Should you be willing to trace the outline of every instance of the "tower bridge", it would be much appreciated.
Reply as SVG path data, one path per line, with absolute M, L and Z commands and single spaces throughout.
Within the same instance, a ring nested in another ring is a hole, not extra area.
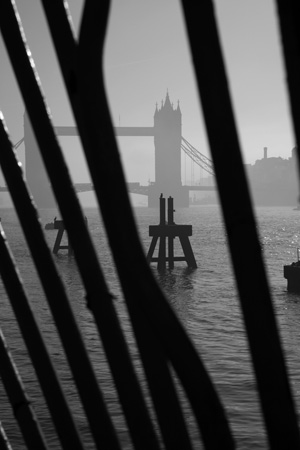
M 154 115 L 154 125 L 147 127 L 115 127 L 115 136 L 148 136 L 154 138 L 155 163 L 155 181 L 146 186 L 142 186 L 138 183 L 128 183 L 128 188 L 130 192 L 143 194 L 148 196 L 148 206 L 152 207 L 158 205 L 160 193 L 163 193 L 165 197 L 173 197 L 177 206 L 189 206 L 189 190 L 215 190 L 215 186 L 191 186 L 182 184 L 181 175 L 181 157 L 182 151 L 196 164 L 213 176 L 213 169 L 211 161 L 192 146 L 187 140 L 182 137 L 182 116 L 179 104 L 174 109 L 167 92 L 165 100 L 158 109 L 157 104 Z M 26 113 L 24 119 L 24 134 L 26 179 L 35 201 L 39 207 L 53 207 L 55 202 L 33 132 Z M 57 126 L 55 129 L 57 136 L 78 136 L 77 127 L 70 126 Z M 91 183 L 79 183 L 75 185 L 77 193 L 94 189 Z

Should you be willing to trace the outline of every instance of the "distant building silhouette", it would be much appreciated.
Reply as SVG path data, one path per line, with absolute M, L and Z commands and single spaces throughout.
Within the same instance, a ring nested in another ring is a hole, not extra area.
M 292 148 L 292 154 L 290 158 L 286 159 L 279 157 L 268 157 L 268 150 L 266 146 L 264 149 L 263 158 L 256 161 L 253 165 L 247 164 L 246 168 L 249 180 L 252 195 L 255 205 L 262 206 L 291 206 L 297 204 L 299 195 L 299 189 L 297 173 L 296 156 L 296 148 Z

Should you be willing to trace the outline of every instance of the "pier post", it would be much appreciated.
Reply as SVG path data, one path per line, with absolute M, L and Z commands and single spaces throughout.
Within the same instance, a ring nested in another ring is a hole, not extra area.
M 192 225 L 177 225 L 174 221 L 174 205 L 171 195 L 168 199 L 168 210 L 167 214 L 168 220 L 166 223 L 166 203 L 161 193 L 160 200 L 160 220 L 159 225 L 149 226 L 149 235 L 152 236 L 152 239 L 147 256 L 147 260 L 149 263 L 153 262 L 157 262 L 157 270 L 165 270 L 167 263 L 170 269 L 174 269 L 174 262 L 179 261 L 186 261 L 188 266 L 192 268 L 197 268 L 197 264 L 193 252 L 189 239 L 192 234 Z M 177 236 L 179 238 L 182 248 L 184 256 L 174 256 L 174 240 Z M 159 239 L 158 257 L 153 256 L 158 239 Z M 168 243 L 168 252 L 166 252 L 166 239 Z
M 166 224 L 166 216 L 165 212 L 166 205 L 165 198 L 162 197 L 162 195 L 161 193 L 160 200 L 160 224 L 161 226 Z
M 55 220 L 54 223 L 54 229 L 57 229 L 58 231 L 56 238 L 56 240 L 54 244 L 53 251 L 54 254 L 57 254 L 59 250 L 64 249 L 68 250 L 68 254 L 69 256 L 73 255 L 73 250 L 69 243 L 69 239 L 68 241 L 68 245 L 61 245 L 62 238 L 65 231 L 65 228 L 63 220 Z
M 174 268 L 174 236 L 170 234 L 168 236 L 168 258 L 169 268 L 172 269 Z M 173 198 L 169 195 L 168 202 L 168 226 L 171 226 L 175 225 L 174 222 L 174 213 Z
M 170 196 L 168 199 L 168 225 L 174 225 L 174 205 L 173 198 Z
M 164 270 L 166 267 L 166 238 L 165 234 L 162 233 L 161 237 L 160 235 L 159 249 L 158 266 L 158 270 Z M 163 198 L 161 193 L 160 200 L 160 225 L 163 229 L 166 225 L 166 210 L 165 212 L 166 205 L 165 198 Z

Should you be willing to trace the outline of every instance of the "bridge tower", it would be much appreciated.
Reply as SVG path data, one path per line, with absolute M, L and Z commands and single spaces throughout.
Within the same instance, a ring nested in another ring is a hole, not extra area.
M 149 186 L 148 207 L 158 206 L 160 193 L 163 193 L 165 197 L 173 196 L 178 206 L 189 206 L 189 193 L 187 189 L 182 186 L 181 177 L 181 139 L 182 133 L 181 112 L 178 101 L 177 108 L 172 105 L 167 91 L 165 100 L 161 105 L 160 110 L 157 106 L 154 115 L 154 133 L 155 159 L 155 183 Z
M 148 187 L 148 207 L 157 207 L 159 204 L 159 198 L 162 193 L 166 198 L 171 196 L 179 207 L 189 207 L 189 192 L 188 187 L 182 186 L 181 177 L 181 145 L 182 141 L 181 128 L 181 112 L 179 104 L 174 108 L 170 101 L 168 91 L 164 102 L 162 101 L 161 108 L 156 107 L 154 115 L 154 127 L 115 127 L 115 134 L 119 136 L 153 136 L 155 149 L 155 182 Z M 25 111 L 24 118 L 25 166 L 27 183 L 36 203 L 39 208 L 54 208 L 56 203 L 51 188 L 50 182 L 48 178 L 28 116 Z M 73 136 L 78 135 L 77 127 L 55 127 L 56 133 L 62 136 Z
M 45 169 L 33 131 L 28 115 L 25 110 L 24 117 L 24 134 L 25 156 L 25 169 L 27 184 L 37 206 L 41 208 L 54 208 L 56 204 L 51 188 L 49 179 Z

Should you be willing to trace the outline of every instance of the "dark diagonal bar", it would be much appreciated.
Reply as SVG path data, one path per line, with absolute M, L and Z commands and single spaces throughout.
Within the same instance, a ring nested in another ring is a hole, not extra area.
M 13 361 L 1 330 L 0 331 L 0 376 L 13 409 L 14 415 L 19 425 L 26 444 L 29 449 L 36 449 L 47 450 L 48 447 L 44 438 L 38 422 L 25 391 L 24 387 L 16 367 Z
M 288 90 L 294 130 L 297 144 L 297 152 L 298 174 L 300 177 L 300 150 L 299 146 L 300 138 L 300 86 L 299 82 L 300 78 L 300 31 L 299 27 L 300 15 L 300 3 L 296 0 L 276 0 L 279 25 L 280 26 L 283 54 L 287 76 L 287 86 Z
M 231 255 L 255 371 L 259 393 L 270 445 L 274 449 L 294 449 L 300 447 L 298 424 L 289 384 L 270 294 L 256 229 L 256 225 L 244 170 L 225 70 L 212 3 L 210 0 L 203 0 L 202 2 L 182 1 L 189 41 L 210 145 Z M 244 251 L 245 235 L 247 239 L 247 256 Z
M 130 427 L 135 429 L 134 438 L 141 448 L 157 448 L 158 444 L 133 370 L 131 365 L 127 348 L 112 301 L 112 296 L 108 290 L 98 263 L 97 256 L 87 229 L 78 199 L 72 185 L 71 179 L 47 112 L 46 106 L 33 70 L 25 50 L 18 24 L 9 1 L 0 2 L 0 25 L 11 60 L 42 154 L 68 234 L 78 264 L 85 283 L 87 278 L 92 281 L 86 289 L 88 304 L 92 311 L 97 308 L 100 322 L 101 335 L 108 358 L 114 377 L 118 378 L 117 388 L 122 390 L 128 409 L 127 418 L 131 416 Z M 109 436 L 112 427 L 105 424 L 109 418 L 101 420 L 101 409 L 103 404 L 97 396 L 89 397 L 89 403 L 93 406 L 88 417 L 91 424 L 94 436 L 101 438 L 102 432 Z M 79 356 L 74 342 L 72 348 L 66 351 L 68 359 L 73 352 L 77 353 L 77 359 L 76 364 L 80 364 L 83 378 L 86 378 L 89 367 L 88 362 L 83 372 L 84 362 Z M 45 268 L 40 275 L 44 280 L 46 290 L 50 298 L 58 298 L 52 294 L 51 278 L 49 270 Z M 86 387 L 82 386 L 79 390 L 81 396 L 92 389 L 93 383 L 86 382 Z M 61 312 L 61 301 L 57 301 L 57 313 L 56 322 L 62 325 Z M 34 236 L 35 232 L 32 228 L 29 233 Z
M 152 332 L 145 339 L 153 337 L 159 341 L 168 360 L 172 363 L 186 390 L 207 448 L 212 448 L 221 445 L 232 448 L 233 442 L 224 412 L 213 386 L 192 344 L 168 303 L 148 266 L 139 238 L 126 188 L 124 173 L 115 139 L 106 96 L 101 62 L 94 56 L 101 49 L 102 56 L 108 10 L 107 3 L 86 1 L 80 33 L 79 54 L 78 58 L 79 74 L 78 85 L 81 109 L 87 112 L 83 118 L 85 129 L 90 131 L 87 135 L 85 150 L 96 193 L 100 206 L 122 286 L 135 330 L 138 322 L 147 323 Z M 114 174 L 116 182 L 108 194 L 104 187 Z M 92 83 L 87 87 L 87 71 L 83 70 L 82 64 L 89 68 Z M 109 206 L 117 200 L 122 210 L 115 211 Z M 212 422 L 216 424 L 219 432 L 213 433 Z M 137 343 L 141 342 L 141 338 L 137 332 Z M 118 219 L 120 215 L 123 219 L 122 225 Z M 143 347 L 139 347 L 143 358 Z M 101 19 L 101 27 L 98 26 Z
M 47 299 L 50 309 L 52 313 L 70 366 L 73 373 L 74 379 L 94 437 L 96 442 L 108 445 L 112 448 L 119 449 L 113 426 L 105 405 L 91 364 L 85 348 L 61 279 L 58 273 L 49 248 L 43 234 L 37 211 L 27 189 L 20 167 L 13 151 L 2 121 L 0 121 L 0 143 L 1 147 L 0 158 L 0 164 L 20 221 Z
M 147 370 L 152 370 L 154 374 L 160 373 L 159 377 L 149 376 L 148 380 L 154 380 L 152 384 L 156 386 L 154 400 L 159 423 L 165 425 L 161 427 L 165 442 L 172 442 L 173 448 L 188 448 L 189 444 L 186 430 L 183 419 L 181 410 L 166 361 L 158 356 L 161 351 L 159 347 L 155 348 L 152 343 L 152 347 L 148 345 L 147 362 L 151 360 L 151 364 L 146 364 Z M 80 136 L 89 134 L 89 130 L 82 126 L 81 114 L 83 110 L 78 103 L 78 92 L 74 92 L 74 83 L 76 71 L 76 66 L 75 62 L 77 53 L 77 47 L 70 30 L 66 34 L 66 28 L 70 26 L 67 21 L 64 9 L 56 2 L 49 4 L 49 2 L 44 2 L 44 7 L 59 59 L 76 118 L 79 125 Z M 90 307 L 94 314 L 101 337 L 103 333 L 103 326 L 101 323 L 101 312 L 96 297 L 94 303 L 89 301 Z M 134 441 L 137 442 L 136 426 L 141 421 L 137 422 L 132 413 L 128 414 L 128 407 L 123 399 L 124 410 L 129 424 L 132 416 L 134 427 L 131 426 Z M 83 266 L 83 279 L 87 281 L 86 285 L 89 286 L 90 282 L 91 272 L 87 273 Z M 120 390 L 120 381 L 115 377 L 117 388 L 120 392 L 121 403 L 124 396 Z M 169 426 L 173 426 L 173 432 L 164 432 Z M 125 390 L 132 395 L 133 391 L 129 389 L 128 383 Z M 143 334 L 146 336 L 145 324 L 143 328 Z M 126 400 L 131 407 L 130 397 Z M 139 335 L 139 346 L 141 346 L 141 338 Z M 145 442 L 140 444 L 145 448 Z M 62 34 L 64 36 L 63 43 L 61 38 Z M 139 412 L 135 407 L 135 413 Z M 80 269 L 80 261 L 78 263 Z M 110 347 L 110 351 L 114 350 Z
M 210 435 L 212 443 L 219 442 L 231 449 L 232 441 L 223 411 L 208 377 L 195 351 L 182 328 L 173 314 L 160 290 L 153 288 L 154 280 L 145 260 L 145 257 L 141 248 L 126 191 L 126 186 L 115 141 L 111 141 L 110 129 L 112 129 L 106 98 L 102 88 L 103 77 L 99 67 L 98 55 L 104 42 L 99 42 L 99 37 L 104 38 L 107 15 L 107 2 L 100 5 L 96 2 L 96 11 L 86 29 L 93 29 L 97 36 L 91 33 L 90 38 L 82 47 L 83 54 L 92 46 L 91 50 L 87 52 L 86 60 L 77 57 L 73 41 L 72 33 L 66 33 L 64 26 L 60 25 L 59 2 L 56 2 L 55 14 L 52 18 L 52 34 L 56 34 L 57 42 L 54 41 L 67 86 L 76 119 L 81 126 L 80 135 L 84 142 L 86 154 L 92 149 L 96 151 L 98 158 L 90 160 L 90 167 L 96 164 L 93 173 L 97 179 L 102 178 L 102 189 L 110 178 L 115 170 L 118 175 L 118 183 L 112 199 L 105 198 L 108 211 L 104 211 L 107 230 L 112 226 L 110 235 L 111 241 L 115 241 L 113 247 L 119 255 L 123 254 L 122 260 L 123 266 L 122 284 L 132 288 L 124 290 L 130 310 L 131 317 L 135 322 L 148 323 L 153 335 L 159 339 L 163 335 L 163 339 L 160 343 L 165 347 L 166 336 L 169 344 L 168 352 L 181 370 L 180 376 L 186 383 L 190 399 L 196 412 L 197 419 L 204 431 L 203 436 Z M 80 93 L 80 77 L 82 82 L 81 89 L 86 81 L 76 69 L 83 63 L 87 64 L 86 68 L 93 79 L 92 93 L 86 91 L 85 87 Z M 122 211 L 123 223 L 120 227 L 119 215 L 116 223 L 116 218 L 110 204 L 116 199 L 115 193 L 119 199 Z M 100 122 L 109 134 L 103 139 L 98 139 L 99 127 Z M 211 422 L 212 416 L 219 430 L 218 434 L 211 432 Z M 63 41 L 60 46 L 60 34 L 55 32 L 60 26 L 65 32 Z M 50 10 L 49 2 L 44 2 L 44 8 Z M 169 336 L 169 326 L 176 331 Z M 136 333 L 138 344 L 142 344 L 140 336 Z M 85 121 L 79 114 L 84 111 Z M 100 204 L 103 214 L 103 197 Z M 101 84 L 101 91 L 99 96 L 99 80 Z M 152 336 L 148 335 L 145 339 L 151 340 Z M 148 307 L 143 311 L 144 304 Z M 95 21 L 97 16 L 97 24 L 95 28 Z M 98 121 L 95 128 L 94 121 Z M 127 298 L 131 295 L 131 301 Z M 137 277 L 137 273 L 142 276 Z
M 15 263 L 7 242 L 1 223 L 0 224 L 0 273 L 4 284 L 12 307 L 21 331 L 24 341 L 26 345 L 51 414 L 52 419 L 63 447 L 67 448 L 68 445 L 75 449 L 83 449 L 77 430 L 67 404 L 49 355 L 26 294 Z

